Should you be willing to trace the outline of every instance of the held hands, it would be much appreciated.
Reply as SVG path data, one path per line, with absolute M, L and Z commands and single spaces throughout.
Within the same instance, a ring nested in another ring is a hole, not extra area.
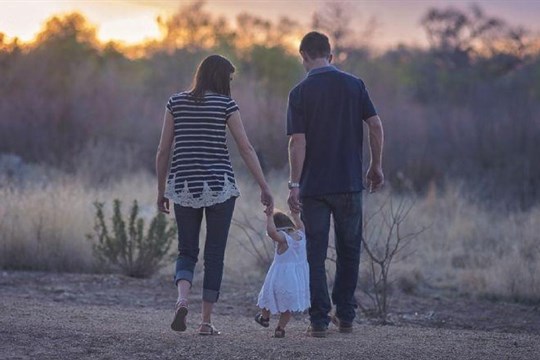
M 272 214 L 273 212 L 274 204 L 273 197 L 268 187 L 265 187 L 261 188 L 261 203 L 267 208 L 263 211 L 268 215 L 269 213 Z
M 300 189 L 298 188 L 292 188 L 289 193 L 288 202 L 288 203 L 290 210 L 293 214 L 296 213 L 300 213 L 302 209 L 302 205 L 300 199 Z
M 384 184 L 384 175 L 381 166 L 374 166 L 370 165 L 369 170 L 368 168 L 366 179 L 370 194 L 376 192 L 382 188 Z
M 268 219 L 269 218 L 273 216 L 273 209 L 271 209 L 268 207 L 266 207 L 264 211 L 264 212 Z
M 157 200 L 157 207 L 159 212 L 163 212 L 164 213 L 169 214 L 170 210 L 169 203 L 169 199 L 164 196 L 160 194 L 159 193 Z

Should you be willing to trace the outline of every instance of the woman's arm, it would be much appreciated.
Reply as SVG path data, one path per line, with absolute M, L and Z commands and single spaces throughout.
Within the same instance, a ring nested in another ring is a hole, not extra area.
M 170 155 L 174 137 L 174 120 L 172 114 L 166 109 L 161 135 L 161 136 L 156 155 L 156 170 L 158 181 L 158 189 L 157 204 L 158 210 L 165 213 L 169 213 L 169 200 L 164 197 L 165 187 Z
M 261 202 L 269 209 L 273 209 L 273 198 L 265 178 L 255 151 L 250 142 L 246 134 L 240 115 L 239 111 L 235 111 L 230 116 L 227 121 L 229 129 L 238 147 L 241 156 L 244 162 L 259 185 L 261 190 Z

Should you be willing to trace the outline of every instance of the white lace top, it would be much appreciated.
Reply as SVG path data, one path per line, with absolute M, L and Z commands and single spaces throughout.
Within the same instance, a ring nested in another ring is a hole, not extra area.
M 282 232 L 285 236 L 289 248 L 282 254 L 277 254 L 277 246 L 274 259 L 269 269 L 259 295 L 257 304 L 259 308 L 266 308 L 273 314 L 281 313 L 287 311 L 299 312 L 308 309 L 310 305 L 309 280 L 309 269 L 307 261 L 306 248 L 306 241 L 305 234 L 301 231 L 296 232 L 301 236 L 300 240 L 295 240 L 285 232 Z
M 201 100 L 196 99 L 186 92 L 172 95 L 167 104 L 167 108 L 174 118 L 174 150 L 166 187 L 165 196 L 174 202 L 182 206 L 197 208 L 206 207 L 223 202 L 240 194 L 236 185 L 226 141 L 226 122 L 229 116 L 238 109 L 235 101 L 228 97 L 216 94 L 208 94 Z

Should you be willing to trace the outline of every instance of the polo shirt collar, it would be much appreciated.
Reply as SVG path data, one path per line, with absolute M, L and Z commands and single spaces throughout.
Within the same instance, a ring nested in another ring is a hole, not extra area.
M 331 71 L 337 71 L 337 69 L 336 67 L 332 65 L 328 65 L 328 66 L 319 67 L 311 70 L 309 71 L 307 76 L 315 75 L 318 74 Z

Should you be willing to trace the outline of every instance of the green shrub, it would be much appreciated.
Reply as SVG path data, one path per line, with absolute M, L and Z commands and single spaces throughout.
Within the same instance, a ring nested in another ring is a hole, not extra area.
M 133 277 L 148 277 L 152 275 L 160 268 L 163 258 L 168 252 L 176 232 L 176 225 L 170 225 L 164 214 L 159 213 L 151 220 L 148 232 L 144 235 L 144 220 L 138 216 L 139 208 L 137 201 L 133 202 L 128 221 L 127 228 L 121 212 L 121 201 L 116 198 L 113 202 L 113 215 L 111 219 L 112 227 L 112 234 L 110 233 L 105 220 L 104 211 L 104 203 L 94 202 L 96 210 L 94 230 L 94 234 L 89 234 L 88 238 L 92 240 L 97 239 L 97 243 L 93 244 L 93 251 L 101 265 L 108 265 L 126 275 Z

